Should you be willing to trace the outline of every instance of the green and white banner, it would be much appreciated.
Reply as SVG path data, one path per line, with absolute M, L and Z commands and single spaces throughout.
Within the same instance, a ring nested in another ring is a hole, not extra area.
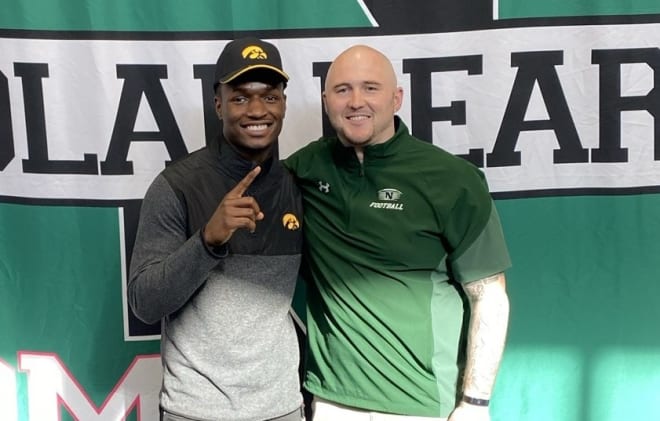
M 321 106 L 320 95 L 327 66 L 337 54 L 352 44 L 369 44 L 390 56 L 405 94 L 401 115 L 415 135 L 473 162 L 484 170 L 502 218 L 514 265 L 507 274 L 512 310 L 508 344 L 492 403 L 493 421 L 612 421 L 622 419 L 660 420 L 660 330 L 659 283 L 660 193 L 660 4 L 655 0 L 582 0 L 568 4 L 518 0 L 458 2 L 449 1 L 289 0 L 270 2 L 254 0 L 127 1 L 13 1 L 0 13 L 0 421 L 119 420 L 157 421 L 160 379 L 159 326 L 145 326 L 132 315 L 125 298 L 127 272 L 141 200 L 150 182 L 169 162 L 205 145 L 218 131 L 212 96 L 213 66 L 222 47 L 235 36 L 256 35 L 278 45 L 289 76 L 287 114 L 278 152 L 283 158 L 330 129 Z M 295 310 L 303 310 L 303 297 L 295 297 Z

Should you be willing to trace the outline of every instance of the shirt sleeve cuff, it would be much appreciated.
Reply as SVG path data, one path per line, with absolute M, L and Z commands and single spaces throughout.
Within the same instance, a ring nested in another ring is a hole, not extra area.
M 228 243 L 225 243 L 219 246 L 209 246 L 204 239 L 204 231 L 206 226 L 204 225 L 199 231 L 199 237 L 202 244 L 204 248 L 211 257 L 218 258 L 226 258 L 229 254 L 229 250 Z

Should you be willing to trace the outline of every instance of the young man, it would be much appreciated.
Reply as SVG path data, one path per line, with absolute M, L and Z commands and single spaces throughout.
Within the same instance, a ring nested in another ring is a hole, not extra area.
M 129 301 L 136 315 L 147 323 L 162 322 L 161 351 L 163 366 L 163 381 L 160 399 L 162 420 L 300 421 L 302 400 L 298 376 L 299 351 L 295 328 L 289 312 L 298 272 L 302 242 L 302 211 L 300 194 L 289 174 L 274 156 L 286 109 L 285 87 L 289 76 L 283 71 L 279 53 L 274 45 L 254 38 L 231 41 L 221 53 L 216 65 L 215 107 L 222 124 L 222 131 L 214 143 L 169 166 L 152 183 L 143 201 L 130 272 Z
M 308 356 L 305 386 L 314 396 L 314 421 L 424 420 L 489 421 L 488 404 L 505 341 L 508 318 L 508 302 L 503 271 L 511 265 L 499 220 L 483 174 L 470 163 L 428 143 L 413 138 L 395 113 L 400 109 L 403 95 L 390 62 L 383 54 L 367 46 L 353 46 L 338 56 L 329 68 L 323 98 L 326 112 L 338 136 L 314 141 L 288 158 L 286 164 L 293 172 L 302 191 L 305 210 L 305 243 L 302 273 L 308 283 Z M 465 315 L 463 295 L 469 303 Z M 463 325 L 467 314 L 470 326 Z

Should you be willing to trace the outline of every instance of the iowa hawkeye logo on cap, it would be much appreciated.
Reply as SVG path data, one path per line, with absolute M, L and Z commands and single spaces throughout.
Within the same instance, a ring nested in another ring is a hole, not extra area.
M 268 57 L 267 53 L 260 47 L 255 45 L 250 45 L 242 50 L 242 54 L 243 58 L 248 59 L 267 59 Z
M 214 89 L 216 89 L 218 84 L 230 83 L 248 72 L 255 70 L 261 70 L 257 73 L 252 73 L 252 77 L 256 78 L 260 81 L 276 82 L 276 83 L 288 81 L 289 76 L 283 71 L 281 57 L 279 51 L 274 44 L 252 37 L 235 39 L 227 44 L 220 55 L 216 63 Z

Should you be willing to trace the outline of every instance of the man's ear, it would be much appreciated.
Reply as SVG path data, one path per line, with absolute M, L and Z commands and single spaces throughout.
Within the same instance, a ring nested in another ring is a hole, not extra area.
M 222 120 L 222 102 L 220 97 L 217 93 L 214 97 L 214 103 L 216 114 L 218 118 L 218 119 Z
M 322 93 L 322 100 L 324 112 L 327 114 L 326 94 L 325 90 Z
M 397 87 L 395 92 L 394 99 L 394 108 L 395 112 L 399 111 L 402 105 L 403 99 L 403 88 L 401 87 Z

